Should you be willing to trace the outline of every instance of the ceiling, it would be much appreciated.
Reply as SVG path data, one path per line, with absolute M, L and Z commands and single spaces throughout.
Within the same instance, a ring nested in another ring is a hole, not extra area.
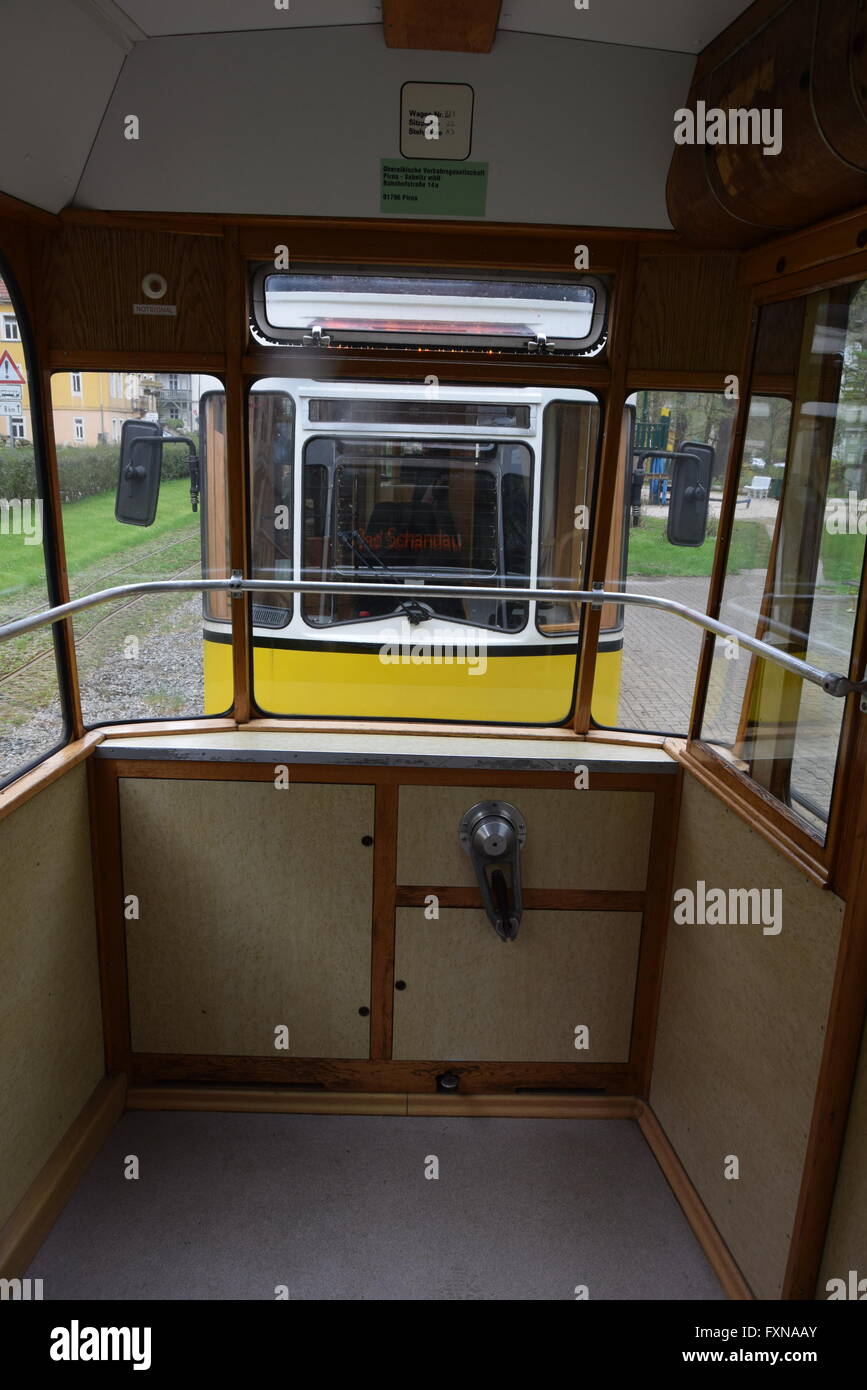
M 55 212 L 69 205 L 110 209 L 362 217 L 379 215 L 379 161 L 400 155 L 398 111 L 402 82 L 469 83 L 475 94 L 473 159 L 490 163 L 488 220 L 666 227 L 665 180 L 672 149 L 672 114 L 687 99 L 695 54 L 747 7 L 746 0 L 589 0 L 590 9 L 576 9 L 574 0 L 504 0 L 491 52 L 415 48 L 418 36 L 459 33 L 462 15 L 494 14 L 496 0 L 443 0 L 442 12 L 427 8 L 438 0 L 308 0 L 225 0 L 0 0 L 3 51 L 14 55 L 0 82 L 0 192 Z M 408 47 L 388 46 L 382 7 L 414 18 Z M 142 138 L 131 144 L 121 133 L 128 112 L 142 117 Z M 444 28 L 432 30 L 431 17 L 439 12 Z
M 589 0 L 589 9 L 577 9 L 574 0 L 503 0 L 498 29 L 503 30 L 696 54 L 747 7 L 751 0 Z M 74 0 L 83 10 L 100 15 L 107 26 L 112 26 L 130 42 L 139 42 L 150 37 L 356 24 L 382 24 L 382 5 L 371 0 L 286 0 L 285 10 L 269 0 L 244 6 L 236 0 Z

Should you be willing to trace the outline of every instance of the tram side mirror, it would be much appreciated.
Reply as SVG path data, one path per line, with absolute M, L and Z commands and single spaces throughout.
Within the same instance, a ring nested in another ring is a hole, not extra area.
M 698 547 L 705 541 L 714 461 L 714 449 L 711 445 L 689 442 L 682 444 L 672 457 L 671 491 L 667 525 L 667 539 L 673 545 Z
M 155 520 L 161 477 L 163 438 L 162 427 L 155 422 L 127 419 L 122 425 L 119 471 L 115 510 L 116 520 L 122 523 L 143 526 L 151 526 Z

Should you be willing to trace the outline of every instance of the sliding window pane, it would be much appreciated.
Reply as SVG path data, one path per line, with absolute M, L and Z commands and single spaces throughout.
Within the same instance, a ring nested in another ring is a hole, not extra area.
M 57 373 L 52 377 L 52 401 L 70 594 L 74 597 L 105 588 L 141 582 L 229 577 L 228 518 L 226 491 L 224 395 L 220 381 L 197 373 L 120 371 Z M 220 714 L 231 705 L 231 626 L 228 599 L 225 595 L 182 591 L 157 595 L 129 595 L 79 614 L 73 623 L 84 724 Z
M 729 573 L 724 590 L 723 618 L 817 667 L 844 673 L 849 671 L 858 595 L 863 570 L 867 510 L 867 286 L 854 283 L 814 293 L 803 300 L 800 352 L 792 379 L 793 402 L 779 500 L 767 517 L 772 553 L 762 590 L 739 595 Z M 702 736 L 718 744 L 765 789 L 790 808 L 824 841 L 830 811 L 844 703 L 770 663 L 718 642 L 714 657 Z

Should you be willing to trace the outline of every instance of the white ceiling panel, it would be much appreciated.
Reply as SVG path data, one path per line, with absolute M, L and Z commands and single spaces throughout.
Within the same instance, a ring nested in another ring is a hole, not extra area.
M 0 86 L 0 191 L 55 212 L 71 200 L 125 56 L 122 36 L 88 15 L 87 10 L 66 0 L 40 0 L 36 3 L 0 5 L 0 40 L 4 72 Z
M 148 36 L 210 33 L 370 23 L 382 23 L 381 5 L 370 0 L 290 0 L 286 9 L 277 9 L 273 0 L 112 0 Z
M 690 53 L 697 53 L 749 6 L 751 0 L 590 0 L 588 9 L 576 9 L 574 0 L 504 0 L 498 28 L 593 41 Z
M 673 146 L 673 114 L 686 98 L 694 61 L 690 55 L 503 32 L 490 54 L 412 52 L 387 48 L 376 25 L 303 29 L 292 33 L 255 32 L 159 38 L 136 44 L 128 57 L 75 198 L 79 206 L 118 209 L 253 214 L 379 217 L 380 213 L 380 160 L 400 158 L 400 92 L 404 81 L 470 83 L 475 97 L 471 160 L 489 163 L 487 220 L 561 224 L 666 227 L 665 180 Z M 124 140 L 124 119 L 130 112 L 140 117 L 140 139 Z

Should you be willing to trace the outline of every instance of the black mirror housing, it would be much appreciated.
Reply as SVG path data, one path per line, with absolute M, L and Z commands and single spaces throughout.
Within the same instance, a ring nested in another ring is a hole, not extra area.
M 151 526 L 155 519 L 161 479 L 163 436 L 162 426 L 154 422 L 128 419 L 122 425 L 119 470 L 115 510 L 117 522 L 142 526 Z
M 698 547 L 705 541 L 715 452 L 712 446 L 701 443 L 685 442 L 672 456 L 672 476 L 667 525 L 667 539 L 672 545 Z

